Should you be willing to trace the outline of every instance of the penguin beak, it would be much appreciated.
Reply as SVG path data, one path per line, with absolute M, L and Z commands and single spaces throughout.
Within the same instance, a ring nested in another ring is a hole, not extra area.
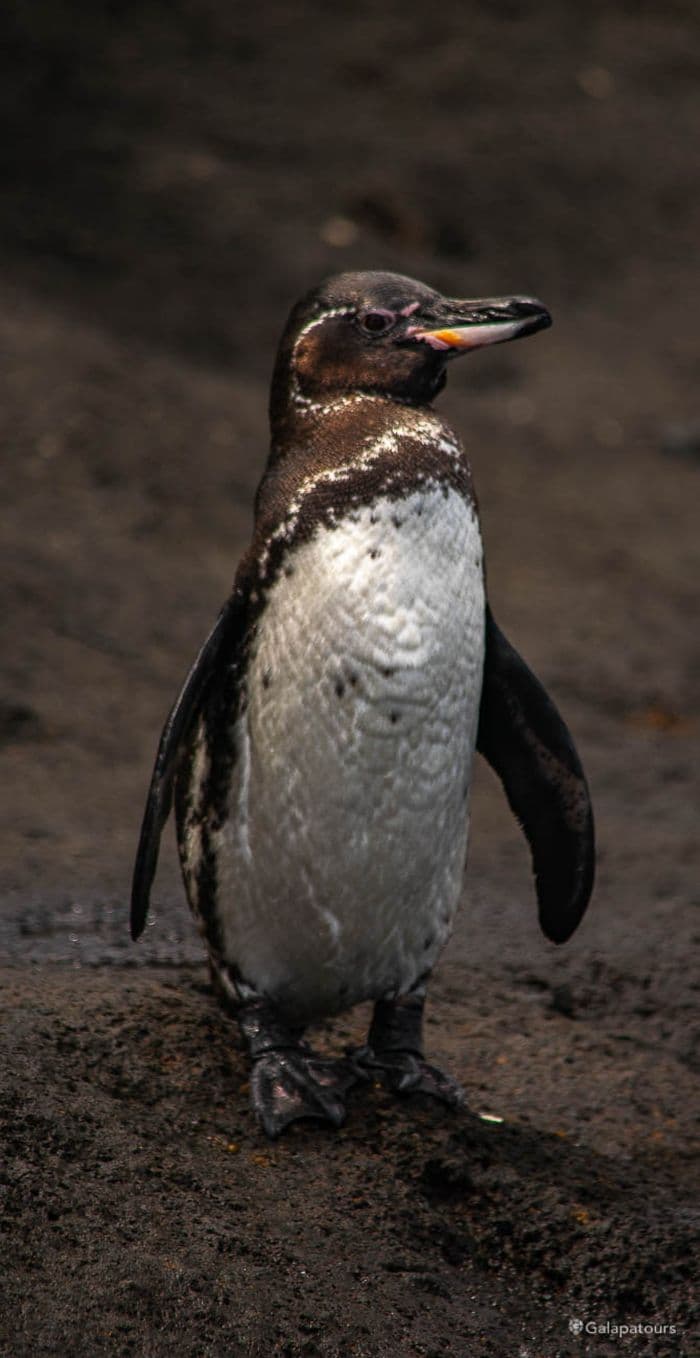
M 437 329 L 422 325 L 411 325 L 404 333 L 404 338 L 429 344 L 434 349 L 457 353 L 519 338 L 551 326 L 551 315 L 538 299 L 519 297 L 447 302 L 444 307 L 447 314 Z

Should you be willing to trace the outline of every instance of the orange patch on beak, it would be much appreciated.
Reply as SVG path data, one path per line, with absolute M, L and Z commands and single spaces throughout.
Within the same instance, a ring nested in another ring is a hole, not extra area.
M 460 329 L 444 329 L 429 332 L 431 337 L 451 347 L 464 348 L 472 347 L 469 342 L 468 337 L 468 332 Z

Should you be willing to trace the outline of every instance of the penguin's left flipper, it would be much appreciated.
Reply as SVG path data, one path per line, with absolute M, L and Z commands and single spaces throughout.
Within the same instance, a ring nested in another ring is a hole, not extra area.
M 531 849 L 542 931 L 554 942 L 563 943 L 571 936 L 584 914 L 593 888 L 595 859 L 593 813 L 584 773 L 569 731 L 546 691 L 500 630 L 487 607 L 485 662 L 477 747 L 501 778 L 511 809 L 524 830 Z
M 148 912 L 150 891 L 157 866 L 161 833 L 170 813 L 174 781 L 183 748 L 204 700 L 211 677 L 226 652 L 232 661 L 241 648 L 245 618 L 244 598 L 241 590 L 236 590 L 224 607 L 195 661 L 163 728 L 158 748 L 142 823 L 132 882 L 130 925 L 131 936 L 135 941 L 144 929 Z

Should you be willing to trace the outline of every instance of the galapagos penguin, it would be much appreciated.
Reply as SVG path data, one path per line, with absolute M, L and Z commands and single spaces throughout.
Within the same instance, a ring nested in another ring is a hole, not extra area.
M 271 453 L 256 497 L 253 539 L 237 570 L 233 591 L 185 681 L 161 735 L 134 870 L 130 933 L 135 940 L 144 929 L 162 830 L 174 800 L 179 854 L 188 898 L 207 944 L 213 978 L 224 1004 L 233 1007 L 250 1054 L 252 1106 L 269 1137 L 303 1116 L 342 1123 L 345 1093 L 359 1078 L 379 1079 L 396 1093 L 424 1092 L 457 1107 L 464 1101 L 459 1085 L 423 1057 L 422 1019 L 427 980 L 451 930 L 461 890 L 467 845 L 470 785 L 475 747 L 495 769 L 531 847 L 541 929 L 558 944 L 569 938 L 586 910 L 594 875 L 593 819 L 587 785 L 571 736 L 548 695 L 497 626 L 486 601 L 481 537 L 469 463 L 459 437 L 432 407 L 453 356 L 530 334 L 552 323 L 542 303 L 525 297 L 454 301 L 411 279 L 391 273 L 365 272 L 334 275 L 295 305 L 281 340 L 270 393 Z M 322 1057 L 302 1041 L 307 1024 L 370 999 L 375 1004 L 367 1045 L 336 1060 Z

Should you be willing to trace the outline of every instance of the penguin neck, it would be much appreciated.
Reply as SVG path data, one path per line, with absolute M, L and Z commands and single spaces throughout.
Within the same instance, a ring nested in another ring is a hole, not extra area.
M 408 405 L 385 395 L 350 390 L 330 394 L 323 404 L 288 401 L 273 412 L 271 452 L 255 499 L 255 526 L 252 550 L 261 586 L 266 588 L 278 574 L 285 556 L 298 540 L 308 539 L 320 523 L 335 524 L 345 514 L 382 499 L 402 499 L 423 485 L 450 487 L 477 510 L 468 459 L 457 434 L 435 409 L 426 404 Z
M 350 421 L 362 425 L 369 421 L 382 423 L 398 429 L 411 422 L 411 418 L 419 411 L 435 415 L 428 405 L 416 405 L 384 394 L 354 390 L 330 392 L 319 399 L 312 399 L 302 393 L 293 378 L 285 401 L 272 399 L 270 406 L 271 460 L 275 461 L 295 447 L 304 447 L 323 439 L 324 431 L 328 433 L 328 421 L 345 425 Z

